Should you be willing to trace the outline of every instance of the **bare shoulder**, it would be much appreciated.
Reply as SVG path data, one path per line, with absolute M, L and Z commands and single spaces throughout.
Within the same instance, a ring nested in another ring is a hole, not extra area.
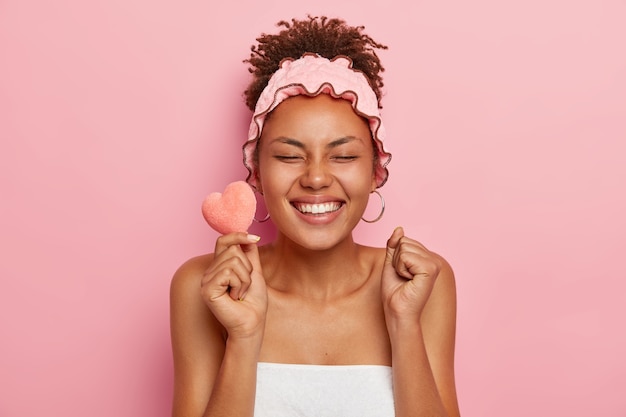
M 454 272 L 449 262 L 442 256 L 436 253 L 430 252 L 439 265 L 439 272 L 437 277 L 430 297 L 425 307 L 423 318 L 423 322 L 428 320 L 441 321 L 443 315 L 449 315 L 448 320 L 452 319 L 456 314 L 456 285 Z
M 177 325 L 181 327 L 185 327 L 193 323 L 214 321 L 212 328 L 218 328 L 217 323 L 210 311 L 202 299 L 200 291 L 203 276 L 213 260 L 213 254 L 209 254 L 191 258 L 182 264 L 173 275 L 170 287 L 170 305 L 172 325 Z
M 172 291 L 181 290 L 190 286 L 200 285 L 200 282 L 206 270 L 209 266 L 213 259 L 213 254 L 207 254 L 198 256 L 191 258 L 182 264 L 176 271 L 172 279 L 171 285 Z
M 439 270 L 439 275 L 437 275 L 437 281 L 440 281 L 441 286 L 446 288 L 449 290 L 454 288 L 454 272 L 449 262 L 442 256 L 435 252 L 431 252 L 433 255 L 439 262 L 440 269 Z M 437 285 L 437 282 L 434 283 Z
M 439 274 L 436 281 L 435 286 L 440 288 L 440 290 L 445 292 L 449 297 L 450 293 L 455 294 L 455 276 L 452 267 L 448 261 L 442 256 L 436 253 L 432 253 L 438 260 L 440 264 Z
M 202 299 L 200 291 L 202 280 L 207 269 L 210 265 L 214 257 L 213 253 L 190 258 L 180 266 L 174 274 L 170 286 L 170 300 L 172 324 L 177 324 L 185 327 L 193 323 L 204 322 L 205 324 L 211 324 L 210 328 L 216 330 L 221 328 Z M 180 318 L 180 322 L 173 319 Z

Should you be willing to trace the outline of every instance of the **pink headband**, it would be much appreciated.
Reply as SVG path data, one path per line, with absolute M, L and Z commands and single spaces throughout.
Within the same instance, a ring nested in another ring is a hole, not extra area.
M 243 146 L 244 164 L 249 171 L 247 182 L 257 189 L 256 165 L 254 161 L 254 154 L 257 140 L 260 138 L 266 116 L 287 98 L 299 95 L 316 96 L 322 93 L 350 101 L 355 113 L 367 119 L 374 139 L 377 146 L 378 158 L 378 163 L 375 169 L 377 187 L 381 187 L 386 182 L 388 175 L 387 165 L 391 158 L 391 154 L 385 150 L 383 142 L 385 135 L 385 131 L 380 115 L 377 97 L 363 73 L 352 68 L 352 61 L 347 57 L 339 56 L 330 60 L 314 54 L 305 54 L 298 60 L 286 59 L 281 62 L 280 67 L 272 76 L 257 102 L 250 126 L 248 140 Z

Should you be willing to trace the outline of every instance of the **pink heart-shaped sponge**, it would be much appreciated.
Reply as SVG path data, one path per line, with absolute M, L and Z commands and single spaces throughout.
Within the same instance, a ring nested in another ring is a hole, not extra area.
M 237 181 L 227 185 L 223 193 L 211 193 L 205 199 L 202 205 L 202 212 L 205 219 L 212 228 L 220 233 L 225 234 L 236 232 L 246 232 L 252 223 L 256 210 L 256 199 L 251 187 L 244 181 Z

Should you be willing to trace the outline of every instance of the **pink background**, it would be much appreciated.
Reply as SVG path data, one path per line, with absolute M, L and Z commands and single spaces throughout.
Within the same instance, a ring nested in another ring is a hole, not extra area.
M 390 180 L 383 190 L 388 210 L 379 224 L 358 226 L 357 236 L 364 243 L 381 246 L 396 225 L 448 259 L 456 271 L 459 297 L 457 367 L 459 399 L 464 416 L 626 416 L 626 335 L 624 331 L 626 222 L 626 2 L 615 0 L 336 1 L 319 0 L 307 8 L 292 0 L 212 2 L 127 0 L 88 1 L 76 0 L 39 1 L 5 0 L 0 3 L 0 399 L 0 417 L 59 416 L 126 417 L 170 415 L 172 376 L 168 321 L 169 277 L 186 258 L 211 250 L 216 234 L 203 222 L 199 207 L 204 196 L 245 175 L 239 156 L 249 117 L 240 95 L 248 76 L 242 61 L 257 34 L 273 30 L 276 20 L 313 13 L 343 16 L 392 48 L 381 54 L 387 69 L 384 113 L 393 157 Z M 253 230 L 268 239 L 273 231 L 254 225 Z

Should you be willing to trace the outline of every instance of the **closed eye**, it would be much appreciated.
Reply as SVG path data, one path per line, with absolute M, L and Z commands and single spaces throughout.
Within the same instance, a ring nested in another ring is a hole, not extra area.
M 275 155 L 274 158 L 280 161 L 289 162 L 298 160 L 303 159 L 299 156 L 285 155 Z
M 347 162 L 355 160 L 359 157 L 358 156 L 350 155 L 344 155 L 340 156 L 335 156 L 331 158 L 340 162 Z

